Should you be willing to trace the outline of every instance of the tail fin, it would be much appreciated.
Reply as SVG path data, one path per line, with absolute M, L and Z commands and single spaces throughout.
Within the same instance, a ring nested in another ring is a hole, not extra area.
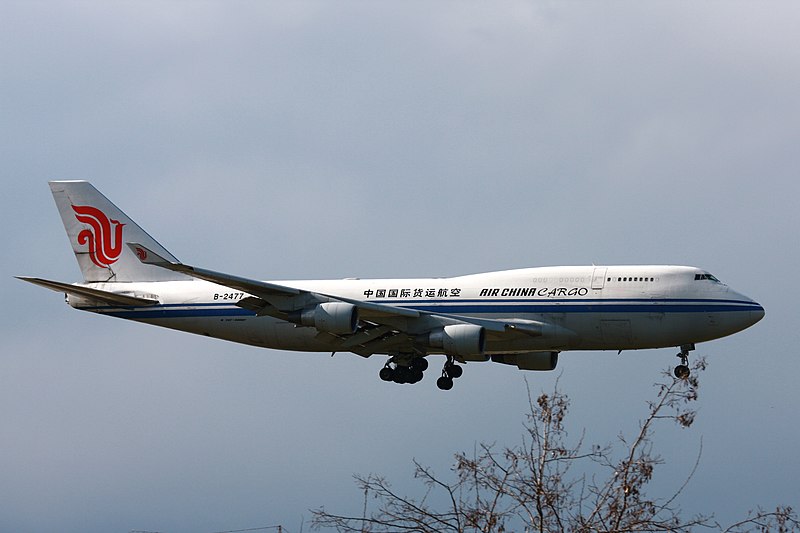
M 184 275 L 140 262 L 124 242 L 139 242 L 166 258 L 178 262 L 172 255 L 87 181 L 50 181 L 50 187 L 72 247 L 86 282 L 110 282 L 161 281 L 191 279 Z

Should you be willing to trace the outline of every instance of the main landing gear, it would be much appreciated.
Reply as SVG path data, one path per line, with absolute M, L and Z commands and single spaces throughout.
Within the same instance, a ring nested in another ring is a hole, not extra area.
M 383 381 L 401 384 L 413 384 L 421 381 L 429 365 L 427 359 L 414 354 L 400 354 L 391 357 L 380 371 L 379 376 Z M 463 368 L 456 364 L 453 356 L 448 356 L 443 368 L 441 377 L 437 381 L 438 388 L 442 390 L 450 390 L 453 386 L 453 380 L 462 376 L 463 372 Z
M 680 353 L 677 354 L 681 361 L 681 364 L 677 365 L 674 370 L 674 374 L 676 378 L 681 379 L 687 379 L 690 374 L 690 369 L 688 365 L 688 358 L 689 352 L 695 349 L 694 344 L 680 345 Z
M 379 376 L 384 381 L 389 381 L 400 384 L 413 384 L 423 380 L 424 372 L 428 367 L 428 361 L 422 357 L 404 358 L 396 357 L 392 357 L 380 371 Z
M 447 360 L 442 371 L 442 376 L 437 381 L 437 387 L 442 390 L 450 390 L 453 386 L 453 379 L 459 378 L 463 373 L 463 367 L 456 365 L 452 356 L 447 356 Z

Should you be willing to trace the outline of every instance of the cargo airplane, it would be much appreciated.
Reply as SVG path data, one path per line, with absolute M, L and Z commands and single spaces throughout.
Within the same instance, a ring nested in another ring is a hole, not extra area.
M 705 270 L 684 266 L 562 266 L 518 269 L 445 278 L 397 279 L 359 279 L 296 281 L 260 281 L 182 264 L 122 211 L 86 181 L 52 181 L 49 185 L 85 281 L 73 284 L 31 277 L 19 279 L 65 294 L 68 304 L 78 309 L 266 348 L 321 352 L 351 352 L 364 357 L 380 354 L 389 356 L 379 375 L 382 380 L 398 383 L 416 383 L 422 379 L 430 355 L 444 355 L 446 359 L 436 386 L 448 391 L 466 363 L 491 361 L 527 370 L 554 370 L 561 352 L 572 350 L 630 350 L 679 346 L 676 378 L 689 376 L 688 355 L 697 343 L 723 337 L 750 327 L 764 316 L 763 306 L 730 288 Z

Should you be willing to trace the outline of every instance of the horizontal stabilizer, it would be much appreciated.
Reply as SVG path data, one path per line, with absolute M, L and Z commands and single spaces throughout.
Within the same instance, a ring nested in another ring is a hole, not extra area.
M 158 300 L 133 296 L 80 286 L 54 281 L 31 277 L 17 276 L 18 279 L 58 292 L 98 301 L 112 305 L 135 306 L 147 306 L 159 304 Z

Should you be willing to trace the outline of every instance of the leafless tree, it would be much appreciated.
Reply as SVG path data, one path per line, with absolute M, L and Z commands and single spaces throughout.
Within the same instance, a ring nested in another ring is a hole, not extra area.
M 583 435 L 571 444 L 564 424 L 569 408 L 569 399 L 556 385 L 552 393 L 529 398 L 529 413 L 525 420 L 522 444 L 501 449 L 493 445 L 479 444 L 471 455 L 456 453 L 452 481 L 446 481 L 429 467 L 414 461 L 415 477 L 423 481 L 425 491 L 421 498 L 409 497 L 393 489 L 391 483 L 380 475 L 354 476 L 365 497 L 363 516 L 356 517 L 327 512 L 324 508 L 312 511 L 314 529 L 334 529 L 344 532 L 432 532 L 577 531 L 581 532 L 684 531 L 707 529 L 736 533 L 747 531 L 800 531 L 797 514 L 789 507 L 779 507 L 772 511 L 757 509 L 741 521 L 725 528 L 706 515 L 685 516 L 676 501 L 696 470 L 700 455 L 683 485 L 666 497 L 651 496 L 648 491 L 656 466 L 664 462 L 654 451 L 654 429 L 660 422 L 671 421 L 683 427 L 690 427 L 697 415 L 693 406 L 698 398 L 699 376 L 706 366 L 705 361 L 698 358 L 688 379 L 675 379 L 668 371 L 656 386 L 655 399 L 647 403 L 648 410 L 635 435 L 629 438 L 622 435 L 614 445 L 585 447 Z

